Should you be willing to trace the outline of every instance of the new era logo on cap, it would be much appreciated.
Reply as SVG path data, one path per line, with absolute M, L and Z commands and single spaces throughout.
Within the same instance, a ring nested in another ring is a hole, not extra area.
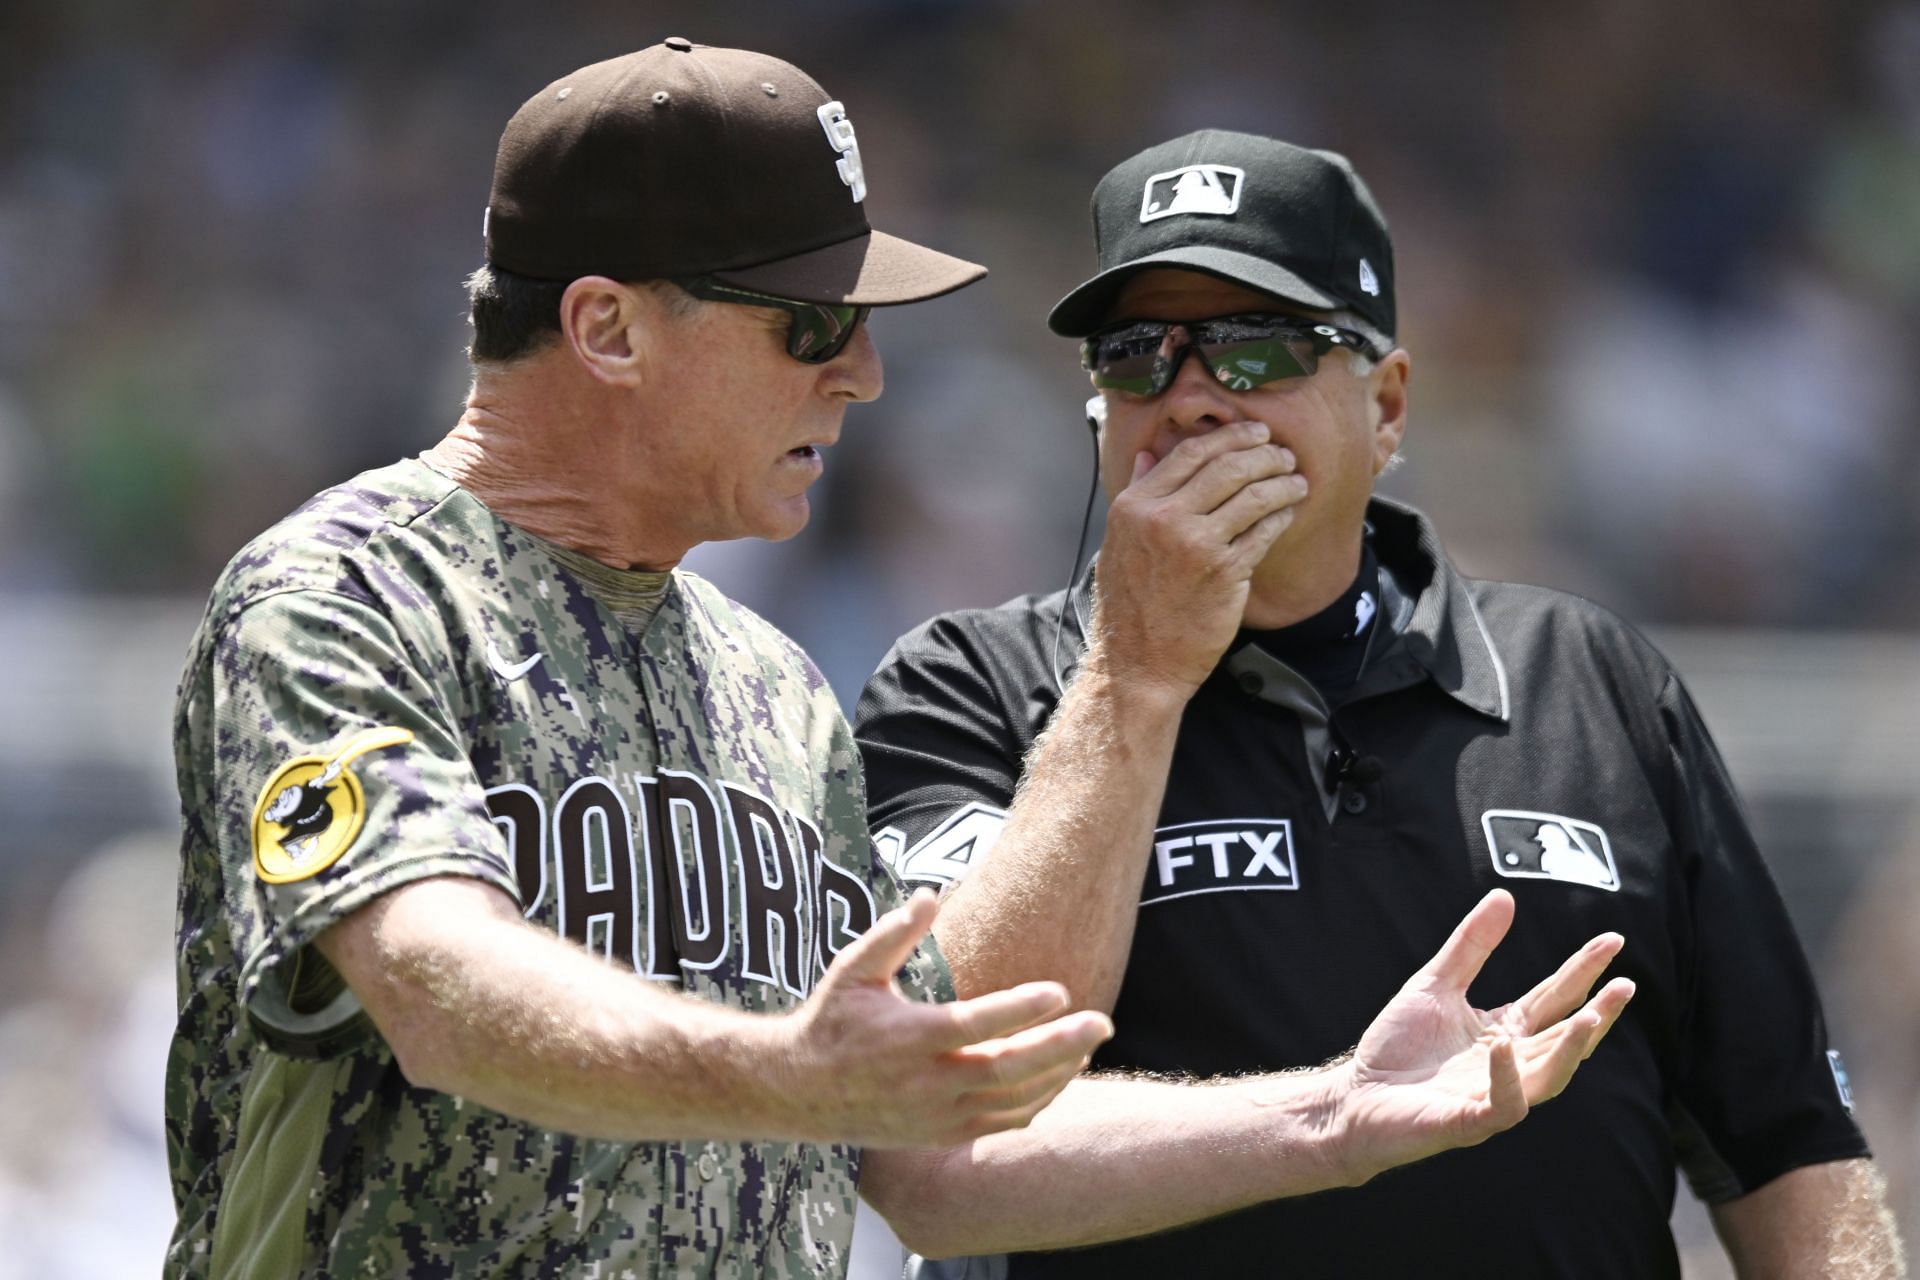
M 1140 221 L 1144 223 L 1179 214 L 1230 216 L 1238 211 L 1244 170 L 1232 166 L 1213 164 L 1196 164 L 1152 175 L 1144 185 Z

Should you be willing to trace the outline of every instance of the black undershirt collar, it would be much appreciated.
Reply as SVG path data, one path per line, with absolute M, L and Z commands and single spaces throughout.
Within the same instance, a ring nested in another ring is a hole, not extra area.
M 1354 686 L 1363 672 L 1380 603 L 1379 568 L 1370 537 L 1363 544 L 1360 566 L 1354 580 L 1342 594 L 1321 612 L 1286 627 L 1272 630 L 1242 629 L 1233 649 L 1251 642 L 1310 681 L 1325 696 L 1343 693 Z

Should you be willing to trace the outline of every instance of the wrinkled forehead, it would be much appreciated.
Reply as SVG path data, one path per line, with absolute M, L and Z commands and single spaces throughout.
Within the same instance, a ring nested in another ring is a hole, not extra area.
M 1121 289 L 1108 316 L 1107 323 L 1139 319 L 1177 320 L 1195 319 L 1249 312 L 1272 312 L 1317 318 L 1321 313 L 1252 288 L 1197 271 L 1168 268 L 1150 268 L 1131 277 Z

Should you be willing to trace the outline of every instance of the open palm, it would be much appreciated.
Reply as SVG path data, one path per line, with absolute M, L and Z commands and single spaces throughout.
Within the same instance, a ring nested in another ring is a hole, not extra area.
M 1624 943 L 1618 933 L 1597 936 L 1519 1000 L 1492 1010 L 1474 1009 L 1466 999 L 1467 990 L 1512 923 L 1515 905 L 1510 894 L 1496 889 L 1467 915 L 1433 959 L 1410 979 L 1376 1018 L 1343 1068 L 1348 1154 L 1360 1178 L 1452 1147 L 1472 1145 L 1520 1121 L 1532 1105 L 1556 1096 L 1615 1021 L 1635 990 L 1630 980 L 1616 977 L 1588 1001 L 1587 993 Z

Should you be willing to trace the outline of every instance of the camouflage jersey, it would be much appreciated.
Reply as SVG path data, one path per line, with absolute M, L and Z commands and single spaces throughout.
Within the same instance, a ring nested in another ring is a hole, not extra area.
M 846 1268 L 858 1150 L 793 1143 L 617 1143 L 551 1132 L 445 1093 L 411 1087 L 352 995 L 309 942 L 381 893 L 429 876 L 475 876 L 517 897 L 527 918 L 652 981 L 750 1011 L 784 1011 L 801 1002 L 831 957 L 900 897 L 871 851 L 857 753 L 832 693 L 803 652 L 770 626 L 692 574 L 671 573 L 651 618 L 630 628 L 580 574 L 420 461 L 409 459 L 325 492 L 241 551 L 220 578 L 189 654 L 174 725 L 184 824 L 178 967 L 180 1012 L 167 1075 L 167 1129 L 178 1222 L 165 1267 L 168 1276 L 837 1276 Z M 919 998 L 951 998 L 944 968 L 930 947 L 904 977 Z

